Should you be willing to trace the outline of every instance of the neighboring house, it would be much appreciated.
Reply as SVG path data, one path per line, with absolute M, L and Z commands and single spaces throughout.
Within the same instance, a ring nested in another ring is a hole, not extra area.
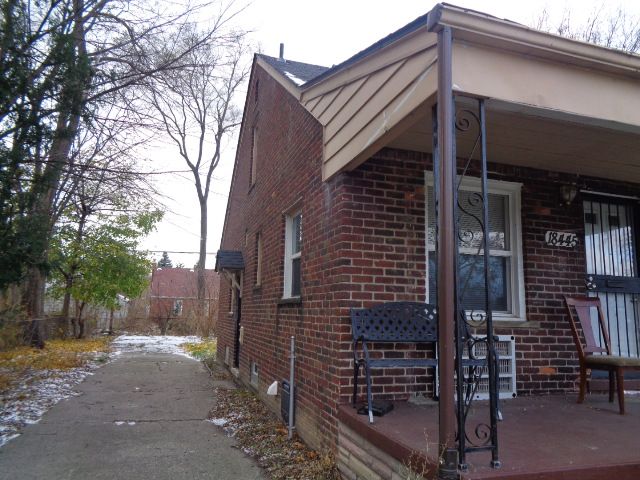
M 428 441 L 441 444 L 425 454 L 426 463 L 436 469 L 457 468 L 454 412 L 453 365 L 453 340 L 456 289 L 464 312 L 482 310 L 484 290 L 479 247 L 484 235 L 469 218 L 482 216 L 483 208 L 476 200 L 484 174 L 488 177 L 488 228 L 494 331 L 513 353 L 502 396 L 528 396 L 575 391 L 578 363 L 563 301 L 564 295 L 587 294 L 587 285 L 603 299 L 616 355 L 640 357 L 640 323 L 638 315 L 638 247 L 640 201 L 640 57 L 539 32 L 512 22 L 446 5 L 441 6 L 331 69 L 263 55 L 254 58 L 216 270 L 223 273 L 218 322 L 218 355 L 275 410 L 281 401 L 265 394 L 270 383 L 288 378 L 290 336 L 296 337 L 296 430 L 311 445 L 333 449 L 346 478 L 389 478 L 406 460 L 401 441 L 385 441 L 397 434 L 373 427 L 349 414 L 353 382 L 352 338 L 349 309 L 394 301 L 437 303 L 440 317 L 440 406 L 422 414 L 436 426 Z M 396 368 L 375 374 L 374 395 L 398 401 L 432 396 L 432 371 Z M 520 473 L 577 468 L 575 459 L 563 459 L 507 465 Z M 439 188 L 440 216 L 436 216 L 434 185 L 454 185 L 468 213 L 459 215 L 460 239 L 453 238 L 453 189 Z M 376 345 L 373 355 L 391 358 L 426 355 L 424 349 Z M 577 462 L 611 462 L 606 455 L 594 461 L 595 450 L 604 451 L 616 442 L 604 442 Z M 593 420 L 595 437 L 618 417 Z M 525 438 L 522 451 L 536 452 L 544 443 Z M 489 164 L 488 174 L 481 169 L 483 132 Z M 513 415 L 500 425 L 500 430 L 519 430 Z M 517 440 L 502 442 L 504 455 L 528 456 L 510 452 Z M 560 414 L 560 436 L 571 431 L 561 423 L 575 413 Z M 638 474 L 640 455 L 624 461 Z M 438 292 L 436 296 L 436 265 L 443 265 Z M 637 431 L 639 410 L 629 416 Z M 394 426 L 399 432 L 419 419 Z M 520 399 L 501 401 L 505 410 Z M 451 283 L 457 261 L 459 283 Z M 456 109 L 435 107 L 448 106 L 454 93 Z M 615 294 L 613 281 L 625 288 Z M 398 407 L 388 418 L 407 411 Z M 549 409 L 538 420 L 553 417 Z M 598 286 L 611 279 L 610 289 Z
M 200 321 L 195 320 L 198 312 L 197 287 L 197 273 L 194 269 L 180 268 L 159 268 L 153 270 L 148 294 L 149 302 L 149 310 L 148 315 L 149 319 L 158 324 L 163 333 L 174 324 L 186 324 L 195 330 L 205 328 L 211 331 L 215 329 L 215 320 L 218 315 L 217 308 L 220 282 L 218 274 L 213 270 L 205 270 L 205 300 L 203 314 L 205 318 Z

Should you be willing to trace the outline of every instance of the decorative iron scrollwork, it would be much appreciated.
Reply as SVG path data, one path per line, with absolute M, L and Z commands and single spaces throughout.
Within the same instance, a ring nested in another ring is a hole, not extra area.
M 461 132 L 465 132 L 470 131 L 471 128 L 475 126 L 479 129 L 480 127 L 480 119 L 476 113 L 469 109 L 462 108 L 457 110 L 456 114 L 455 123 L 455 129 Z
M 457 292 L 456 359 L 458 440 L 460 467 L 466 469 L 466 454 L 475 451 L 490 450 L 492 454 L 492 466 L 499 467 L 497 428 L 498 406 L 498 365 L 494 342 L 490 292 L 489 245 L 487 174 L 485 125 L 484 118 L 484 100 L 477 100 L 478 114 L 469 108 L 461 108 L 456 112 L 455 129 L 460 136 L 471 135 L 471 149 L 461 170 L 456 195 L 456 235 L 459 241 L 456 258 Z M 484 308 L 480 309 L 466 306 L 463 301 L 471 280 L 477 274 L 482 274 L 484 287 Z M 464 177 L 469 175 L 472 161 L 479 151 L 480 157 L 480 182 L 482 187 L 480 192 L 465 192 L 462 196 L 460 190 Z M 460 248 L 466 248 L 465 256 L 473 255 L 484 261 L 473 261 L 463 277 L 460 267 L 462 254 Z M 489 405 L 474 403 L 481 389 L 489 391 Z M 473 253 L 469 252 L 468 248 L 473 248 Z

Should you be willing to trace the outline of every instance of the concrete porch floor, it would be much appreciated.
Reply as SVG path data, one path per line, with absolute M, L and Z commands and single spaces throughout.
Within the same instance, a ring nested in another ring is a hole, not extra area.
M 578 405 L 575 394 L 521 397 L 500 402 L 504 420 L 498 424 L 499 434 L 501 469 L 491 469 L 489 465 L 490 455 L 486 452 L 471 453 L 466 457 L 470 468 L 463 474 L 462 479 L 512 479 L 522 480 L 545 479 L 579 479 L 584 480 L 610 478 L 631 480 L 640 478 L 640 395 L 627 395 L 625 399 L 627 415 L 619 415 L 617 400 L 610 404 L 606 395 L 589 394 L 584 404 Z M 429 471 L 433 472 L 437 461 L 438 415 L 437 403 L 426 405 L 416 405 L 405 402 L 395 402 L 395 409 L 383 417 L 376 417 L 373 425 L 369 424 L 366 416 L 360 415 L 349 405 L 342 406 L 339 412 L 339 420 L 378 448 L 402 462 L 414 464 L 418 458 L 426 462 Z

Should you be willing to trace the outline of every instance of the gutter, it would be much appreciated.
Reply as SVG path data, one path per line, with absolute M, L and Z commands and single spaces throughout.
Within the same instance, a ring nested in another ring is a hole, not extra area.
M 474 42 L 516 51 L 526 54 L 595 69 L 608 71 L 614 73 L 636 76 L 640 73 L 640 56 L 601 46 L 570 39 L 554 34 L 542 32 L 507 20 L 503 20 L 478 12 L 440 3 L 428 15 L 427 23 L 429 31 L 438 32 L 447 26 L 451 27 L 454 40 L 469 40 Z

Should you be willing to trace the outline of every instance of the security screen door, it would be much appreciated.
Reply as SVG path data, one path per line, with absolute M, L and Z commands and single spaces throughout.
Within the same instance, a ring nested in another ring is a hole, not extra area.
M 640 278 L 638 278 L 637 212 L 635 203 L 597 197 L 584 199 L 585 247 L 587 266 L 586 284 L 592 295 L 597 295 L 601 300 L 611 340 L 612 354 L 630 357 L 640 357 Z M 597 326 L 597 319 L 594 314 L 594 332 L 600 330 Z

